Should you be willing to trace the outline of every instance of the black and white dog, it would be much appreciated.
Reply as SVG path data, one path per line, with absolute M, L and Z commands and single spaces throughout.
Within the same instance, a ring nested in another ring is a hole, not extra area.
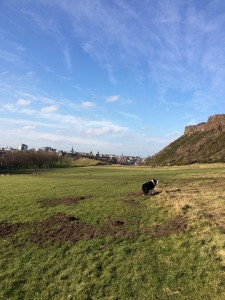
M 143 196 L 148 195 L 149 191 L 152 195 L 152 193 L 154 189 L 158 183 L 158 180 L 154 179 L 150 180 L 152 181 L 147 182 L 142 185 Z

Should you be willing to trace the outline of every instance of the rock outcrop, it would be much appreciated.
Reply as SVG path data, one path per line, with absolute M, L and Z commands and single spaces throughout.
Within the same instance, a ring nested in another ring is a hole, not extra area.
M 208 120 L 209 121 L 192 126 L 187 126 L 183 135 L 169 145 L 153 156 L 148 158 L 146 162 L 147 165 L 182 165 L 196 163 L 204 163 L 225 162 L 225 114 L 210 116 Z
M 186 126 L 185 129 L 184 134 L 190 134 L 195 132 L 204 131 L 209 131 L 213 130 L 218 131 L 225 131 L 225 114 L 219 114 L 217 115 L 216 115 L 209 117 L 207 122 L 200 123 L 197 125 Z

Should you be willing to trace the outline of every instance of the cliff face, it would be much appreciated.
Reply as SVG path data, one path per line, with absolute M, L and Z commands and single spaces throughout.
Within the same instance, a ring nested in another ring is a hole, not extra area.
M 220 115 L 216 115 L 209 117 L 208 121 L 194 126 L 187 126 L 185 129 L 184 135 L 179 138 L 173 142 L 165 148 L 153 156 L 148 158 L 146 164 L 149 165 L 176 165 L 196 163 L 204 163 L 221 162 L 225 162 L 225 113 Z
M 209 117 L 208 121 L 206 122 L 201 123 L 197 125 L 186 126 L 185 129 L 184 134 L 190 134 L 196 132 L 205 131 L 209 131 L 213 130 L 218 131 L 225 131 L 225 114 L 219 114 L 221 115 L 216 115 Z

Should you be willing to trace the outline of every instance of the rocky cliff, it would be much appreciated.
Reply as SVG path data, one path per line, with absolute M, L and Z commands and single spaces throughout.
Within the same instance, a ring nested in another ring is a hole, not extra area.
M 206 163 L 221 162 L 225 162 L 225 114 L 220 114 L 209 117 L 208 121 L 200 124 L 191 126 L 187 126 L 183 135 L 169 145 L 153 156 L 147 159 L 147 165 L 176 165 L 198 163 Z
M 225 114 L 218 114 L 220 115 L 216 115 L 209 117 L 207 122 L 204 122 L 197 125 L 186 126 L 184 134 L 190 134 L 195 132 L 204 131 L 208 131 L 212 130 L 219 131 L 225 131 Z

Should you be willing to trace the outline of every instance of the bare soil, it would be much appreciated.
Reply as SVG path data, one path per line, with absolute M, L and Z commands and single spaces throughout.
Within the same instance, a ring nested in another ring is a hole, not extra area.
M 154 237 L 167 237 L 171 235 L 176 234 L 176 235 L 186 231 L 187 227 L 187 218 L 186 218 L 182 216 L 178 216 L 173 219 L 169 220 L 168 223 L 164 224 L 158 224 L 154 226 L 150 229 L 150 235 Z
M 77 217 L 67 215 L 63 213 L 58 213 L 43 221 L 23 224 L 20 223 L 12 224 L 4 222 L 0 222 L 0 237 L 4 237 L 17 232 L 18 228 L 23 228 L 28 229 L 28 239 L 37 244 L 44 247 L 58 243 L 63 244 L 61 243 L 70 242 L 75 243 L 81 240 L 89 240 L 95 238 L 102 238 L 108 236 L 113 236 L 123 238 L 134 238 L 134 233 L 129 230 L 129 224 L 123 220 L 114 220 L 110 219 L 107 223 L 101 224 L 97 227 L 83 222 Z M 142 233 L 147 233 L 154 237 L 166 237 L 174 234 L 178 234 L 185 231 L 187 227 L 187 218 L 178 215 L 176 218 L 169 220 L 167 224 L 158 224 L 150 228 L 142 230 Z
M 75 243 L 80 240 L 88 240 L 98 236 L 98 232 L 92 225 L 86 224 L 82 222 L 77 218 L 73 216 L 69 216 L 62 213 L 58 213 L 47 219 L 39 222 L 32 223 L 31 228 L 29 235 L 30 240 L 36 243 L 41 246 L 51 245 L 57 242 L 63 243 L 69 241 Z
M 11 224 L 11 223 L 4 222 L 0 222 L 0 237 L 5 237 L 11 234 L 17 233 L 16 232 L 21 225 L 20 223 Z
M 89 240 L 95 238 L 101 238 L 107 236 L 113 236 L 129 238 L 133 236 L 127 227 L 125 221 L 117 220 L 111 220 L 107 223 L 103 224 L 98 227 L 88 224 L 84 223 L 78 218 L 61 213 L 59 213 L 49 218 L 37 223 L 32 224 L 32 229 L 29 235 L 30 239 L 41 246 L 51 245 L 57 242 L 62 243 L 66 242 L 70 242 L 75 243 L 81 240 Z
M 206 217 L 214 223 L 212 224 L 215 224 L 218 229 L 224 234 L 225 234 L 225 213 L 221 212 L 222 213 L 207 213 L 209 214 L 204 213 L 203 216 Z
M 42 221 L 21 224 L 19 223 L 12 224 L 5 222 L 0 222 L 0 237 L 5 237 L 11 234 L 15 234 L 19 228 L 25 229 L 27 232 L 27 239 L 41 246 L 47 246 L 56 243 L 61 243 L 70 242 L 75 243 L 81 240 L 89 240 L 95 238 L 102 238 L 108 236 L 113 236 L 123 238 L 134 238 L 134 233 L 130 231 L 129 226 L 134 224 L 129 224 L 124 220 L 109 219 L 106 223 L 99 224 L 96 226 L 82 222 L 80 219 L 74 216 L 70 216 L 63 213 L 58 213 Z M 149 234 L 153 237 L 166 237 L 174 234 L 178 234 L 185 231 L 187 227 L 187 219 L 183 216 L 178 216 L 173 219 L 169 220 L 167 224 L 158 224 L 150 228 L 143 229 L 140 233 L 145 233 Z M 61 205 L 74 205 L 86 199 L 90 198 L 90 196 L 85 196 L 75 197 L 70 197 L 53 199 L 45 199 L 40 201 L 41 205 L 45 207 Z M 136 197 L 143 194 L 140 192 L 128 193 L 129 199 L 124 200 L 127 204 L 140 205 L 140 201 L 136 201 Z M 152 196 L 159 194 L 162 191 L 155 191 Z M 175 192 L 179 191 L 181 190 L 175 190 Z

